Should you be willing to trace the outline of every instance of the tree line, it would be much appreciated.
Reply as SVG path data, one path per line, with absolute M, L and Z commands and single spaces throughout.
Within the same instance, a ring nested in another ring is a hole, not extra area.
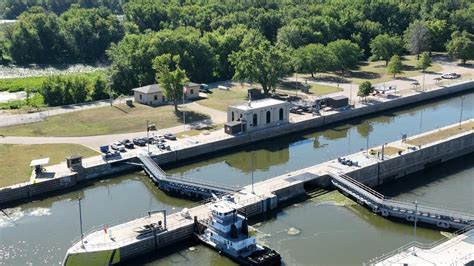
M 266 93 L 273 89 L 278 78 L 294 71 L 311 74 L 327 71 L 343 72 L 356 68 L 361 59 L 383 60 L 393 68 L 397 66 L 396 57 L 408 53 L 419 55 L 425 52 L 446 51 L 452 56 L 465 62 L 474 58 L 474 3 L 468 0 L 448 1 L 420 0 L 411 1 L 399 0 L 350 1 L 340 0 L 312 2 L 298 1 L 173 1 L 141 0 L 119 1 L 120 8 L 112 9 L 103 4 L 89 8 L 84 0 L 76 1 L 70 0 L 71 4 L 66 10 L 56 11 L 49 7 L 32 7 L 18 16 L 18 20 L 6 35 L 7 39 L 3 54 L 9 54 L 15 63 L 44 63 L 80 60 L 108 60 L 110 64 L 109 72 L 113 89 L 118 93 L 129 94 L 131 88 L 156 82 L 156 70 L 153 63 L 157 57 L 168 54 L 186 74 L 187 78 L 194 82 L 207 82 L 227 79 L 246 80 L 259 83 Z M 115 16 L 117 12 L 124 15 L 122 20 Z M 91 1 L 101 3 L 106 1 Z

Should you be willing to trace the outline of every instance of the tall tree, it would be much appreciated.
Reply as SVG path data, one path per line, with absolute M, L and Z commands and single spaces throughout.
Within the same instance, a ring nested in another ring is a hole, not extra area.
M 228 57 L 235 70 L 235 73 L 233 79 L 239 81 L 246 80 L 252 82 L 256 82 L 260 84 L 265 94 L 269 94 L 270 91 L 274 91 L 275 86 L 279 79 L 288 74 L 290 70 L 289 57 L 286 51 L 285 51 L 280 47 L 271 45 L 269 41 L 264 38 L 260 33 L 252 32 L 245 37 L 241 45 L 242 50 L 233 53 Z
M 173 101 L 176 113 L 178 111 L 177 104 L 178 106 L 178 101 L 183 95 L 183 89 L 184 85 L 188 80 L 185 71 L 179 67 L 180 58 L 179 55 L 172 56 L 171 54 L 164 54 L 156 57 L 153 61 L 153 67 L 156 72 L 156 79 L 159 84 L 163 87 L 166 98 Z
M 81 8 L 77 5 L 73 5 L 69 10 L 60 16 L 60 26 L 65 39 L 72 54 L 76 57 L 86 60 L 95 60 L 103 58 L 107 49 L 111 43 L 120 41 L 125 33 L 123 27 L 117 18 L 108 10 L 104 8 L 96 9 L 98 8 L 87 9 Z
M 362 52 L 358 45 L 347 40 L 341 40 L 343 39 L 330 42 L 327 46 L 328 50 L 332 52 L 336 56 L 337 60 L 337 65 L 339 70 L 343 71 L 356 68 L 362 55 Z
M 468 60 L 474 60 L 474 35 L 465 31 L 461 33 L 459 32 L 454 32 L 452 35 L 452 39 L 448 42 L 446 46 L 448 53 L 452 58 L 459 59 L 463 62 L 461 63 L 465 65 Z
M 421 71 L 425 72 L 427 68 L 431 66 L 432 60 L 431 62 L 431 58 L 428 52 L 423 52 L 421 55 L 419 60 L 417 64 L 417 68 L 423 70 Z
M 404 72 L 402 72 L 403 66 L 400 56 L 396 55 L 393 55 L 388 64 L 387 70 L 389 74 L 392 74 L 394 78 L 395 78 L 397 74 L 400 74 Z
M 337 60 L 336 56 L 328 49 L 324 45 L 320 44 L 310 44 L 299 48 L 294 51 L 293 56 L 293 65 L 296 72 L 303 73 L 309 73 L 314 79 L 314 74 L 318 72 L 328 71 L 333 69 Z
M 419 54 L 430 49 L 430 42 L 431 38 L 430 31 L 423 21 L 417 20 L 410 24 L 410 25 L 405 32 L 405 36 L 406 46 L 407 50 L 412 54 L 417 55 L 417 59 L 419 59 Z
M 394 55 L 400 54 L 403 48 L 403 46 L 401 38 L 397 36 L 391 36 L 387 34 L 381 34 L 376 37 L 371 41 L 370 46 L 372 55 L 374 59 L 381 59 L 385 61 L 385 65 L 387 65 L 390 58 Z

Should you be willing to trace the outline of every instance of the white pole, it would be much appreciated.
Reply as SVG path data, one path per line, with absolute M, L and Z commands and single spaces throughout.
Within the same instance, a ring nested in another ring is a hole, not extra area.
M 80 196 L 78 199 L 79 206 L 79 210 L 80 226 L 81 242 L 81 246 L 84 247 L 83 237 L 84 237 L 83 231 L 82 216 L 82 211 L 81 202 L 82 198 Z
M 462 129 L 462 124 L 461 126 L 462 120 L 463 110 L 463 106 L 464 96 L 462 96 L 461 99 L 461 107 L 460 114 L 459 125 L 459 129 Z
M 184 107 L 185 101 L 185 93 L 183 90 L 183 116 L 184 126 L 184 130 L 186 130 L 186 113 L 184 108 L 186 107 Z
M 252 151 L 251 156 L 252 154 L 251 159 L 251 166 L 252 170 L 251 174 L 252 180 L 252 194 L 255 194 L 254 189 L 254 151 Z

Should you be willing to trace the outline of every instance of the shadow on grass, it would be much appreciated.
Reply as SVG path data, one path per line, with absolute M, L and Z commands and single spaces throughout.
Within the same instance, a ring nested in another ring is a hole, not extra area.
M 184 112 L 180 110 L 176 111 L 174 111 L 175 116 L 177 117 L 178 121 L 179 122 L 183 123 L 184 121 L 184 115 L 186 120 L 185 122 L 187 123 L 191 123 L 211 118 L 207 115 L 203 114 L 192 111 L 186 111 Z
M 344 74 L 345 77 L 349 78 L 366 79 L 370 80 L 371 79 L 376 79 L 381 77 L 381 75 L 377 73 L 368 71 L 349 71 Z
M 326 76 L 320 75 L 322 76 L 318 76 L 315 78 L 310 78 L 308 79 L 316 82 L 319 81 L 327 82 L 340 83 L 350 83 L 350 82 L 347 78 L 339 76 Z

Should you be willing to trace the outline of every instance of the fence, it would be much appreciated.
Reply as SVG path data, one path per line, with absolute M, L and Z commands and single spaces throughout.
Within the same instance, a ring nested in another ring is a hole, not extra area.
M 89 102 L 49 108 L 45 110 L 39 112 L 23 114 L 13 115 L 2 115 L 0 121 L 0 127 L 3 127 L 30 123 L 42 121 L 46 120 L 48 117 L 72 112 L 107 106 L 109 103 L 110 105 L 110 100 L 101 100 L 99 101 Z M 112 104 L 122 104 L 129 100 L 133 100 L 133 97 L 121 97 L 114 100 Z

